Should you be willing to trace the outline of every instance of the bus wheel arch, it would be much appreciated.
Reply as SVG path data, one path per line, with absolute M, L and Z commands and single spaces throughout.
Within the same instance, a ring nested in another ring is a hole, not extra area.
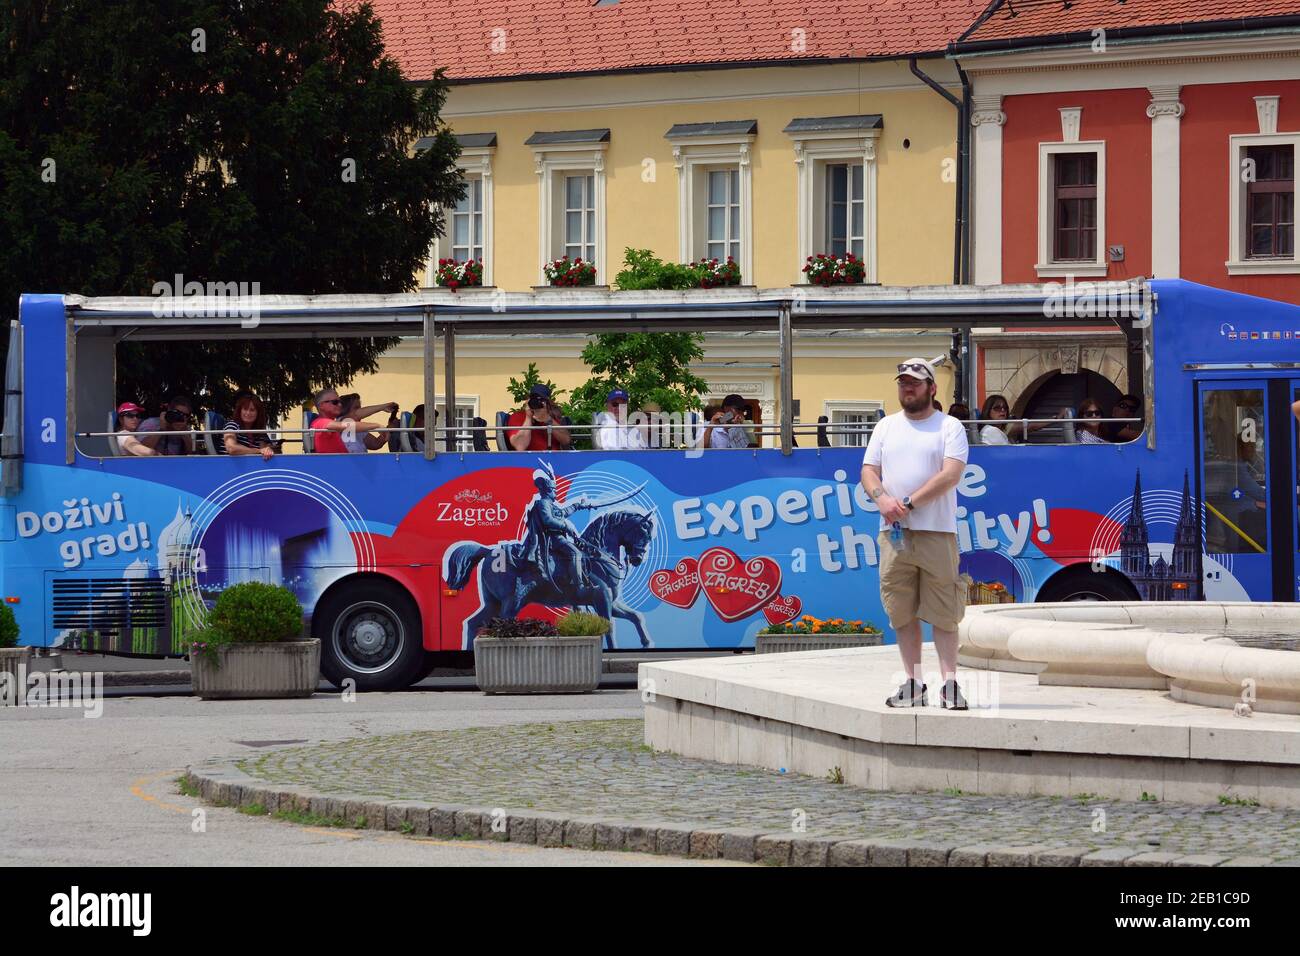
M 311 634 L 321 642 L 321 673 L 329 681 L 342 690 L 345 681 L 351 680 L 356 690 L 369 691 L 400 690 L 419 680 L 425 661 L 421 612 L 413 596 L 403 584 L 383 574 L 364 572 L 350 575 L 332 583 L 318 599 L 312 614 Z
M 1136 588 L 1124 574 L 1110 567 L 1105 567 L 1099 571 L 1094 570 L 1091 563 L 1086 561 L 1070 565 L 1056 572 L 1040 587 L 1034 601 L 1040 603 L 1071 601 L 1140 601 L 1141 597 Z

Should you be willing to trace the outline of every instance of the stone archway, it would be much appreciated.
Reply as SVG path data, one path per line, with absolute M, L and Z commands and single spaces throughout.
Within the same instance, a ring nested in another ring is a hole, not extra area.
M 997 393 L 1004 395 L 1013 409 L 1013 417 L 1023 411 L 1035 390 L 1053 375 L 1072 375 L 1086 371 L 1094 373 L 1109 381 L 1121 394 L 1127 390 L 1126 356 L 1123 341 L 1091 339 L 1057 343 L 1043 343 L 1040 339 L 1016 342 L 1009 341 L 982 347 L 985 364 L 985 395 Z

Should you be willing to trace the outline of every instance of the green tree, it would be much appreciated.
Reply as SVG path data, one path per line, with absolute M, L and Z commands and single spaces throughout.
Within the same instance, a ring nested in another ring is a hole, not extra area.
M 706 381 L 690 371 L 690 363 L 703 358 L 703 335 L 683 332 L 662 332 L 658 333 L 611 333 L 595 335 L 582 352 L 582 361 L 591 368 L 592 376 L 574 391 L 566 410 L 575 423 L 589 423 L 604 407 L 608 392 L 620 387 L 629 393 L 629 412 L 655 407 L 664 412 L 678 413 L 702 408 L 701 396 L 707 395 L 709 387 Z
M 259 283 L 262 293 L 398 292 L 412 289 L 431 242 L 443 230 L 439 208 L 456 202 L 464 190 L 454 164 L 458 146 L 439 116 L 447 93 L 442 74 L 416 89 L 383 50 L 381 25 L 369 4 L 346 5 L 324 0 L 73 0 L 11 0 L 0 22 L 0 285 L 0 333 L 5 335 L 23 291 L 58 291 L 97 295 L 149 295 L 155 283 L 183 275 L 186 281 Z M 253 389 L 279 414 L 324 384 L 336 385 L 376 368 L 376 360 L 394 339 L 236 341 L 217 335 L 205 342 L 123 343 L 118 354 L 119 394 L 155 406 L 169 390 L 187 391 L 202 403 L 225 410 L 240 387 Z M 408 146 L 415 137 L 429 137 L 431 148 L 411 155 Z
M 540 376 L 536 363 L 530 362 L 524 374 L 518 379 L 513 377 L 509 379 L 506 387 L 513 400 L 521 406 L 528 398 L 532 387 L 539 384 L 545 385 L 550 391 L 553 400 L 559 405 L 559 398 L 565 391 L 549 380 L 543 381 Z

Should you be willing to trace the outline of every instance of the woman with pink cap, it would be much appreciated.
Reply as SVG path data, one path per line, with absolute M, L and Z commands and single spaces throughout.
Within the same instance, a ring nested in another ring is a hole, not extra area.
M 136 436 L 145 408 L 129 401 L 119 405 L 116 411 L 117 419 L 121 430 L 115 437 L 122 454 L 144 456 L 152 456 L 157 453 Z

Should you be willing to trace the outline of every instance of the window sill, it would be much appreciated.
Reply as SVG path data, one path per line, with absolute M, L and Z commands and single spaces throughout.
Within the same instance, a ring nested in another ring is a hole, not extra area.
M 1300 274 L 1300 261 L 1280 259 L 1261 259 L 1236 261 L 1230 260 L 1225 263 L 1229 275 L 1270 274 Z
M 1058 263 L 1035 264 L 1035 273 L 1040 277 L 1063 277 L 1070 276 L 1095 277 L 1106 277 L 1108 270 L 1108 263 L 1081 262 L 1075 263 L 1062 262 Z

